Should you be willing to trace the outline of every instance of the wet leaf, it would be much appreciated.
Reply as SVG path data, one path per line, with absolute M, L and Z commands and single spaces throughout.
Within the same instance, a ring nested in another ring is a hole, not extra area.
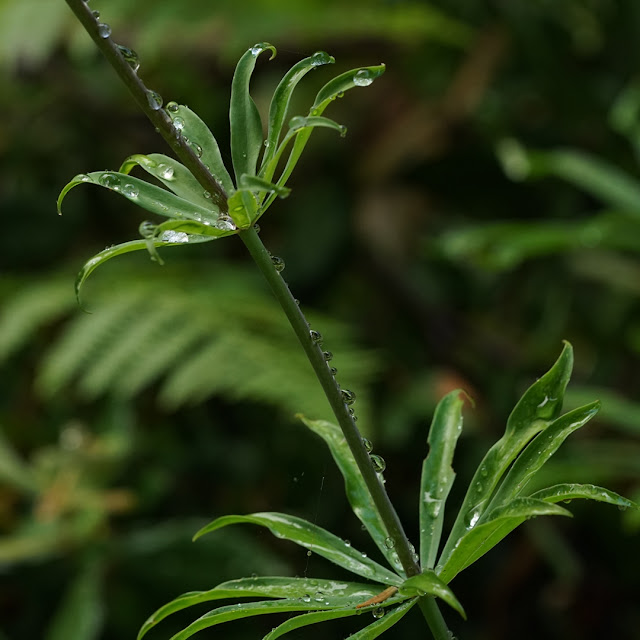
M 249 83 L 258 56 L 266 50 L 272 50 L 272 59 L 276 52 L 276 48 L 267 43 L 260 43 L 249 49 L 240 59 L 237 65 L 232 82 L 230 109 L 231 143 L 231 151 L 234 170 L 237 182 L 242 174 L 256 175 L 257 161 L 263 145 L 262 125 L 259 113 L 255 104 L 249 93 Z
M 398 585 L 402 582 L 402 578 L 370 559 L 365 555 L 355 549 L 348 543 L 326 530 L 303 519 L 280 513 L 269 512 L 267 513 L 257 513 L 246 516 L 231 515 L 218 518 L 202 529 L 195 535 L 194 539 L 228 525 L 240 523 L 250 523 L 268 527 L 276 537 L 290 540 L 306 548 L 357 575 L 388 585 Z
M 375 506 L 353 456 L 339 427 L 326 421 L 318 420 L 310 420 L 300 415 L 298 416 L 303 423 L 322 438 L 330 449 L 332 456 L 344 479 L 347 498 L 354 513 L 366 528 L 369 534 L 392 567 L 400 574 L 404 571 L 394 550 L 388 548 L 385 541 L 389 537 L 384 524 Z
M 385 611 L 385 615 L 360 631 L 351 634 L 350 640 L 373 640 L 379 636 L 394 625 L 416 604 L 417 600 L 413 599 L 401 604 L 387 612 Z
M 456 444 L 462 429 L 462 409 L 464 402 L 464 394 L 459 390 L 455 390 L 446 395 L 437 405 L 428 436 L 429 452 L 423 463 L 419 499 L 420 553 L 422 567 L 432 569 L 435 565 L 442 530 L 446 500 L 455 478 L 455 474 L 451 465 Z
M 438 597 L 447 603 L 461 615 L 466 621 L 466 614 L 462 606 L 452 591 L 433 571 L 429 570 L 409 578 L 401 585 L 399 589 L 401 594 L 412 596 L 421 596 L 426 595 Z
M 618 506 L 621 509 L 631 508 L 640 509 L 640 505 L 616 493 L 605 488 L 590 484 L 563 483 L 537 491 L 531 494 L 531 498 L 546 501 L 544 502 L 555 503 L 562 501 L 569 501 L 575 499 L 586 499 L 598 501 Z
M 564 393 L 570 377 L 573 364 L 573 352 L 570 343 L 565 343 L 562 353 L 551 369 L 531 386 L 523 395 L 509 417 L 504 435 L 490 449 L 482 460 L 471 481 L 463 502 L 444 549 L 438 562 L 440 566 L 444 565 L 456 544 L 465 533 L 470 522 L 476 524 L 486 509 L 489 499 L 503 476 L 513 461 L 535 435 L 549 426 L 561 411 Z

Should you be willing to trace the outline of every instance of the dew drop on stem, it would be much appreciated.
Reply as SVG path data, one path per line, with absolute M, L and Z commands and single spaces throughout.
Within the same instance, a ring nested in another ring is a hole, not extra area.
M 158 226 L 149 221 L 143 221 L 139 226 L 139 232 L 142 237 L 146 239 L 149 239 L 153 237 Z
M 277 256 L 271 256 L 271 261 L 275 269 L 279 273 L 283 271 L 285 267 L 285 263 L 283 259 Z
M 332 360 L 333 356 L 332 352 L 328 351 L 323 351 L 323 357 L 326 362 L 328 362 Z
M 106 23 L 98 23 L 98 33 L 101 38 L 106 39 L 110 37 L 111 33 L 111 26 Z
M 134 72 L 138 72 L 140 65 L 139 57 L 135 51 L 125 46 L 121 45 L 117 45 L 117 47 L 124 59 Z
M 370 458 L 375 471 L 378 473 L 383 473 L 386 468 L 386 463 L 384 459 L 380 456 L 376 454 L 370 454 Z
M 342 398 L 344 402 L 346 405 L 350 405 L 354 404 L 356 399 L 356 395 L 353 391 L 346 389 L 342 389 L 341 392 Z
M 372 442 L 368 439 L 364 437 L 362 439 L 362 443 L 367 453 L 371 453 L 373 450 L 373 446 Z
M 375 608 L 372 612 L 373 617 L 377 619 L 384 617 L 385 613 L 385 609 L 381 607 Z
M 161 96 L 156 92 L 152 90 L 147 90 L 147 100 L 149 105 L 152 110 L 156 111 L 160 110 L 163 104 L 163 100 Z
M 323 338 L 320 332 L 319 332 L 315 330 L 310 330 L 309 335 L 312 343 L 318 345 L 322 344 Z
M 166 106 L 166 110 L 174 114 L 178 112 L 180 107 L 178 103 L 174 101 L 170 101 Z

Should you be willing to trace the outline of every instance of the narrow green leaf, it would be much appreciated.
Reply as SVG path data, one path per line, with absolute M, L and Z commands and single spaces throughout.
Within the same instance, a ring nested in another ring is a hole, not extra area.
M 563 483 L 534 492 L 530 497 L 536 499 L 551 503 L 556 503 L 562 501 L 569 501 L 575 499 L 588 499 L 607 503 L 615 505 L 622 509 L 631 508 L 636 509 L 640 509 L 640 505 L 616 493 L 605 488 L 590 484 Z
M 395 551 L 387 547 L 386 542 L 388 535 L 386 528 L 375 506 L 353 456 L 339 427 L 328 422 L 320 420 L 310 420 L 301 415 L 297 415 L 304 424 L 323 439 L 331 451 L 332 456 L 344 479 L 346 496 L 354 513 L 366 528 L 369 534 L 392 567 L 399 573 L 404 572 Z
M 380 591 L 379 585 L 371 585 L 351 582 L 302 578 L 276 577 L 256 577 L 254 578 L 245 578 L 224 582 L 210 590 L 185 593 L 154 612 L 143 625 L 138 635 L 139 640 L 153 627 L 170 615 L 195 605 L 220 599 L 252 597 L 289 598 L 308 599 L 316 609 L 350 607 L 355 609 L 355 605 L 375 595 Z
M 273 95 L 270 106 L 268 131 L 266 143 L 265 154 L 262 161 L 261 170 L 268 165 L 275 155 L 286 117 L 292 93 L 299 82 L 308 72 L 322 65 L 335 63 L 335 58 L 320 50 L 313 55 L 298 62 L 284 75 Z
M 272 51 L 271 59 L 275 56 L 276 50 L 273 46 L 267 43 L 259 43 L 250 48 L 240 59 L 236 67 L 232 83 L 230 106 L 231 150 L 233 166 L 237 182 L 242 174 L 256 175 L 257 161 L 262 147 L 263 139 L 261 119 L 256 106 L 249 93 L 249 83 L 258 56 L 267 49 Z
M 285 187 L 281 187 L 260 177 L 243 174 L 240 179 L 240 186 L 241 188 L 261 193 L 272 193 L 281 198 L 286 198 L 290 194 L 291 189 Z
M 80 184 L 95 184 L 115 192 L 146 210 L 166 218 L 184 218 L 214 224 L 219 216 L 212 208 L 206 208 L 177 196 L 162 188 L 126 174 L 115 172 L 101 172 L 78 175 L 62 189 L 58 199 L 58 210 L 60 214 L 62 202 L 66 195 L 71 189 Z
M 567 413 L 556 420 L 548 427 L 534 438 L 515 461 L 490 503 L 488 510 L 500 507 L 510 502 L 521 493 L 535 473 L 542 467 L 557 450 L 569 435 L 581 427 L 594 417 L 600 408 L 600 402 L 597 401 Z
M 222 188 L 228 196 L 233 190 L 234 186 L 230 175 L 223 161 L 218 143 L 210 129 L 198 115 L 186 106 L 170 102 L 167 106 L 167 112 L 172 119 L 174 126 L 185 139 Z M 218 201 L 217 205 L 222 207 L 224 203 Z
M 283 623 L 264 636 L 263 640 L 274 640 L 282 636 L 291 631 L 322 622 L 347 617 L 358 615 L 361 611 L 351 606 L 350 608 L 315 612 L 296 616 L 287 620 Z
M 212 201 L 211 197 L 207 198 L 204 190 L 187 168 L 179 162 L 170 157 L 160 154 L 151 154 L 147 155 L 135 154 L 126 159 L 119 170 L 121 173 L 128 174 L 135 166 L 139 166 L 161 182 L 176 195 L 188 201 L 212 210 L 219 214 L 220 208 Z
M 238 229 L 247 229 L 258 219 L 258 204 L 251 190 L 247 189 L 239 189 L 232 194 L 228 199 L 229 215 L 235 225 Z
M 561 410 L 565 390 L 571 374 L 573 363 L 573 352 L 570 344 L 566 342 L 563 350 L 555 364 L 524 393 L 509 417 L 504 435 L 490 449 L 482 460 L 471 481 L 463 502 L 444 549 L 438 562 L 440 566 L 444 565 L 456 544 L 465 533 L 468 527 L 476 524 L 486 509 L 491 496 L 509 466 L 532 438 L 551 424 Z
M 326 530 L 303 519 L 285 514 L 270 512 L 253 514 L 246 516 L 229 515 L 218 518 L 196 533 L 194 540 L 206 534 L 231 524 L 244 523 L 250 523 L 267 527 L 276 537 L 290 540 L 312 551 L 357 575 L 388 585 L 398 585 L 402 583 L 402 578 L 370 559 L 365 555 L 355 549 L 348 543 Z
M 384 608 L 385 615 L 363 629 L 350 635 L 349 640 L 373 640 L 378 637 L 387 630 L 393 626 L 416 604 L 417 599 L 413 599 L 403 603 L 392 609 L 388 612 Z
M 209 241 L 215 239 L 214 237 L 204 236 L 188 236 L 184 234 L 186 236 L 183 240 L 181 236 L 176 236 L 177 239 L 173 241 L 163 241 L 158 239 L 148 240 L 137 240 L 119 244 L 105 249 L 92 257 L 83 266 L 76 277 L 75 286 L 76 298 L 80 300 L 80 291 L 87 278 L 97 268 L 109 260 L 117 256 L 136 251 L 145 250 L 149 250 L 150 243 L 154 249 L 159 247 L 168 246 L 174 246 L 187 243 L 194 241 L 199 242 Z
M 438 597 L 444 601 L 461 615 L 466 621 L 466 614 L 462 606 L 451 589 L 431 570 L 427 570 L 420 574 L 410 577 L 403 583 L 399 589 L 401 594 L 412 596 L 421 596 L 426 595 Z
M 368 86 L 378 77 L 384 73 L 385 64 L 376 66 L 357 68 L 349 71 L 338 76 L 325 85 L 319 92 L 310 111 L 310 117 L 321 116 L 328 105 L 335 99 L 351 88 L 359 86 Z M 278 184 L 285 185 L 301 155 L 312 132 L 312 128 L 307 128 L 296 137 L 294 145 L 281 176 L 278 180 Z
M 191 244 L 209 241 L 214 239 L 228 236 L 236 233 L 235 228 L 220 228 L 214 225 L 203 224 L 192 220 L 170 220 L 155 226 L 154 238 L 165 243 L 180 244 Z M 226 222 L 224 226 L 228 226 Z
M 181 631 L 173 635 L 170 640 L 184 640 L 205 629 L 227 622 L 260 615 L 314 610 L 321 608 L 316 602 L 307 603 L 300 599 L 293 600 L 284 599 L 273 601 L 263 601 L 223 606 L 209 612 L 197 619 Z
M 419 508 L 420 543 L 420 555 L 422 567 L 432 569 L 435 565 L 442 530 L 446 500 L 455 478 L 455 474 L 451 465 L 456 444 L 462 429 L 462 409 L 464 402 L 464 395 L 459 389 L 447 394 L 437 405 L 428 436 L 429 452 L 423 463 L 420 489 Z
M 456 546 L 445 562 L 435 569 L 442 582 L 448 583 L 459 573 L 478 559 L 496 545 L 513 530 L 529 518 L 541 515 L 561 515 L 571 517 L 571 513 L 565 509 L 553 504 L 528 497 L 530 498 L 517 498 L 505 506 L 495 510 L 490 515 L 488 521 L 474 526 L 465 533 L 459 540 Z

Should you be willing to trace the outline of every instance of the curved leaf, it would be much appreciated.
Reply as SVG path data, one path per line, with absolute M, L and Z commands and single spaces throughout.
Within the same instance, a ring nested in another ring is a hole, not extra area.
M 319 92 L 310 111 L 310 116 L 320 116 L 331 102 L 346 91 L 357 86 L 367 86 L 384 73 L 385 64 L 375 66 L 356 68 L 338 76 L 325 85 Z M 279 185 L 284 185 L 291 174 L 301 155 L 311 134 L 312 129 L 307 129 L 297 136 L 282 174 L 278 181 Z
M 456 444 L 462 429 L 462 409 L 464 402 L 463 392 L 456 389 L 441 399 L 436 408 L 428 436 L 429 452 L 423 463 L 420 488 L 419 511 L 420 541 L 420 555 L 422 567 L 432 569 L 435 565 L 442 530 L 446 500 L 455 478 L 455 474 L 451 465 Z
M 571 517 L 571 513 L 565 509 L 553 504 L 528 497 L 530 498 L 517 498 L 507 505 L 491 512 L 489 520 L 470 529 L 462 536 L 444 564 L 437 567 L 436 572 L 443 582 L 448 583 L 459 573 L 478 559 L 496 545 L 513 530 L 527 519 L 538 515 L 561 515 Z
M 59 213 L 61 212 L 62 201 L 70 190 L 80 184 L 95 184 L 115 192 L 146 210 L 166 218 L 188 219 L 214 224 L 219 216 L 212 208 L 206 208 L 177 196 L 162 188 L 126 174 L 115 172 L 101 171 L 77 176 L 63 188 L 59 196 L 57 204 Z
M 184 239 L 186 240 L 164 241 L 158 239 L 150 240 L 137 240 L 119 244 L 105 249 L 92 257 L 87 261 L 77 275 L 75 283 L 75 291 L 77 299 L 79 300 L 80 290 L 85 281 L 94 270 L 109 260 L 117 256 L 136 251 L 145 250 L 149 250 L 151 244 L 153 249 L 164 246 L 173 246 L 191 242 L 203 242 L 215 239 L 214 237 L 200 236 L 189 236 Z
M 398 622 L 416 603 L 418 599 L 413 599 L 392 609 L 382 617 L 358 632 L 351 634 L 350 640 L 373 640 L 379 636 Z
M 346 609 L 331 610 L 314 612 L 297 616 L 289 619 L 275 628 L 262 639 L 264 640 L 274 640 L 282 636 L 291 631 L 307 626 L 330 620 L 358 615 L 360 610 L 351 607 Z
M 233 190 L 234 186 L 230 175 L 223 161 L 218 143 L 213 134 L 201 118 L 187 106 L 169 102 L 167 106 L 167 112 L 173 121 L 174 125 L 188 142 L 197 155 L 226 193 L 228 196 Z M 218 202 L 219 207 L 225 204 Z
M 401 594 L 413 596 L 418 595 L 422 596 L 425 595 L 438 597 L 447 603 L 461 615 L 466 621 L 466 614 L 462 606 L 452 591 L 431 569 L 420 574 L 410 577 L 403 583 L 399 589 Z
M 335 63 L 335 58 L 320 50 L 311 56 L 300 61 L 291 68 L 284 76 L 274 92 L 270 106 L 268 131 L 264 156 L 261 165 L 261 170 L 269 165 L 276 152 L 292 94 L 299 81 L 310 71 L 321 65 Z M 272 175 L 265 175 L 266 179 L 270 180 Z
M 194 536 L 194 540 L 206 534 L 231 524 L 244 523 L 251 523 L 266 527 L 277 537 L 290 540 L 306 548 L 355 574 L 384 584 L 397 586 L 402 583 L 402 578 L 370 559 L 366 555 L 356 550 L 348 543 L 326 530 L 303 519 L 285 514 L 270 512 L 252 514 L 247 516 L 232 515 L 220 517 L 203 528 Z
M 219 209 L 210 198 L 205 197 L 203 188 L 186 167 L 176 160 L 162 154 L 151 154 L 147 155 L 135 154 L 126 159 L 120 168 L 121 173 L 129 174 L 135 166 L 139 166 L 160 181 L 176 195 L 186 200 L 211 209 L 219 213 Z
M 561 410 L 564 393 L 571 374 L 573 363 L 573 352 L 570 343 L 565 343 L 562 353 L 549 371 L 536 381 L 523 395 L 509 417 L 504 435 L 493 445 L 484 457 L 474 475 L 438 563 L 440 566 L 444 565 L 455 546 L 470 525 L 475 525 L 487 508 L 488 501 L 509 466 L 534 436 L 551 424 Z
M 559 418 L 546 429 L 534 438 L 516 460 L 491 501 L 488 510 L 503 506 L 519 495 L 533 476 L 549 459 L 557 450 L 569 435 L 581 427 L 594 417 L 600 408 L 600 402 L 596 401 L 567 413 Z
M 392 567 L 399 573 L 403 572 L 402 566 L 395 551 L 388 548 L 385 542 L 388 536 L 385 526 L 375 506 L 353 456 L 339 427 L 326 421 L 318 420 L 310 420 L 301 415 L 297 415 L 304 424 L 323 439 L 331 451 L 332 456 L 344 479 L 346 495 L 354 513 L 366 528 L 369 534 Z
M 631 508 L 640 509 L 640 505 L 616 493 L 605 488 L 590 484 L 563 483 L 534 492 L 529 497 L 551 503 L 556 503 L 562 501 L 569 501 L 575 499 L 588 499 L 607 503 L 615 505 L 622 509 Z
M 256 577 L 254 578 L 245 578 L 224 582 L 209 590 L 185 593 L 162 607 L 149 617 L 142 627 L 138 635 L 138 639 L 142 638 L 149 630 L 170 615 L 195 605 L 219 599 L 250 597 L 292 598 L 308 599 L 316 608 L 333 607 L 353 607 L 355 613 L 355 605 L 378 592 L 380 585 L 370 585 L 350 582 L 301 578 L 275 577 Z
M 250 48 L 240 59 L 236 67 L 232 82 L 230 106 L 231 148 L 233 166 L 237 182 L 242 174 L 255 175 L 258 157 L 261 151 L 263 139 L 261 119 L 256 106 L 249 93 L 249 82 L 258 56 L 267 49 L 272 51 L 271 59 L 275 56 L 276 48 L 267 43 L 259 43 Z

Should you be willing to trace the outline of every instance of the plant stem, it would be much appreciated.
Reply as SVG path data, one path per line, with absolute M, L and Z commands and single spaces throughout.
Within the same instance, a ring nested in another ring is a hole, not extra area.
M 324 358 L 320 345 L 311 339 L 309 325 L 284 280 L 274 267 L 271 256 L 252 227 L 238 234 L 268 283 L 286 315 L 308 358 L 323 389 L 387 531 L 394 542 L 394 546 L 407 577 L 419 574 L 420 568 L 413 556 L 412 550 L 397 514 L 374 468 L 361 436 L 344 400 L 341 390 Z M 100 36 L 99 22 L 86 2 L 82 0 L 65 0 L 73 12 L 129 90 L 140 107 L 177 156 L 204 188 L 212 194 L 212 200 L 224 211 L 228 211 L 227 194 L 215 178 L 195 154 L 183 136 L 174 128 L 171 118 L 159 104 L 150 99 L 149 91 L 126 60 L 118 46 L 109 38 Z M 436 640 L 450 640 L 450 634 L 434 598 L 425 596 L 420 598 L 419 605 Z
M 156 102 L 133 68 L 125 59 L 118 45 L 109 37 L 101 37 L 100 24 L 87 2 L 80 0 L 65 0 L 75 15 L 126 86 L 139 106 L 155 127 L 158 132 L 206 191 L 211 193 L 213 202 L 224 212 L 228 211 L 227 195 L 218 181 L 214 178 L 189 145 L 187 140 L 175 128 L 172 120 L 160 103 Z
M 344 401 L 341 391 L 324 358 L 321 346 L 312 339 L 310 334 L 311 328 L 295 300 L 285 281 L 274 267 L 271 256 L 254 229 L 248 229 L 239 234 L 253 259 L 270 286 L 274 295 L 284 311 L 306 354 L 323 389 L 346 440 L 388 533 L 394 542 L 394 546 L 407 577 L 420 574 L 420 568 L 414 558 L 410 545 L 398 516 L 374 468 L 359 431 Z M 420 599 L 419 605 L 436 640 L 450 640 L 450 635 L 445 622 L 434 598 L 425 596 Z

